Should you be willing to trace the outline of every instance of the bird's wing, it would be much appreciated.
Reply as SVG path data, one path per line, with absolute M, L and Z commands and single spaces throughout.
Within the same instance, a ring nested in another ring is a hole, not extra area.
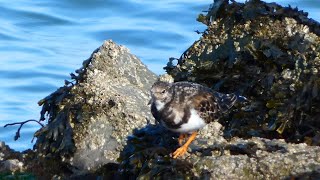
M 198 111 L 201 118 L 203 118 L 206 122 L 207 123 L 214 121 L 214 120 L 219 118 L 219 114 L 218 110 L 219 110 L 217 102 L 216 102 L 214 97 L 213 94 L 209 93 L 202 93 L 195 95 L 192 99 L 192 104 L 194 107 L 194 109 Z
M 213 121 L 219 118 L 222 114 L 227 112 L 234 104 L 237 100 L 237 96 L 233 94 L 225 94 L 214 92 L 203 92 L 196 95 L 192 98 L 192 103 L 196 111 L 197 110 L 198 111 L 200 116 L 208 123 Z

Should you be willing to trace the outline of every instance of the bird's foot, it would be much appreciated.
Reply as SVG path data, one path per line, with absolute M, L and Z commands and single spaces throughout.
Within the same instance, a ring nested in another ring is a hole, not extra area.
M 184 146 L 182 146 L 175 151 L 174 153 L 173 151 L 173 158 L 176 158 L 183 155 L 187 152 L 188 146 L 182 145 Z
M 178 137 L 178 142 L 180 146 L 181 146 L 186 137 L 186 134 L 180 134 L 179 139 Z
M 197 132 L 193 132 L 189 138 L 188 139 L 186 143 L 175 151 L 174 153 L 173 151 L 173 158 L 177 158 L 177 157 L 181 156 L 187 152 L 188 147 L 190 144 L 195 138 L 197 134 Z M 181 136 L 182 135 L 180 135 L 179 140 Z

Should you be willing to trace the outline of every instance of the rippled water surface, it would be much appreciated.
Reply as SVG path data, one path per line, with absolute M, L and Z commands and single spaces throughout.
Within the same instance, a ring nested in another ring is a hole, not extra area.
M 129 48 L 131 52 L 139 57 L 153 72 L 160 74 L 164 72 L 162 68 L 166 64 L 168 57 L 178 57 L 200 36 L 193 31 L 205 29 L 202 25 L 195 20 L 198 14 L 203 10 L 207 10 L 211 0 L 163 0 L 159 1 L 149 0 L 63 0 L 59 1 L 53 0 L 29 1 L 25 0 L 13 1 L 0 0 L 0 126 L 0 141 L 4 141 L 16 150 L 22 150 L 33 147 L 31 141 L 33 134 L 39 127 L 36 123 L 26 124 L 22 130 L 21 137 L 18 141 L 12 141 L 18 126 L 3 128 L 3 124 L 32 119 L 38 119 L 40 110 L 36 102 L 63 85 L 65 79 L 69 79 L 69 73 L 80 67 L 83 60 L 88 58 L 93 50 L 100 46 L 105 39 L 110 39 Z M 310 17 L 318 21 L 320 16 L 320 4 L 318 0 L 305 0 L 293 1 L 276 1 L 282 5 L 290 4 L 308 12 Z

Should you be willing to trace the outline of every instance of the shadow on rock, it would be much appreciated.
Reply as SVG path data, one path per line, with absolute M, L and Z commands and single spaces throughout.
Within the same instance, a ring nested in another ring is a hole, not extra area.
M 149 124 L 142 129 L 136 129 L 132 135 L 128 137 L 127 144 L 121 154 L 119 159 L 120 163 L 119 171 L 128 175 L 135 178 L 149 179 L 154 177 L 168 179 L 189 178 L 193 178 L 197 177 L 193 170 L 193 165 L 186 160 L 178 159 L 172 159 L 171 154 L 178 146 L 177 140 L 174 138 L 178 135 L 165 129 L 159 125 L 153 125 Z
M 287 178 L 284 180 L 316 180 L 320 179 L 320 172 L 318 171 L 314 171 L 310 172 L 307 172 L 303 173 L 293 176 Z M 319 168 L 320 170 L 320 167 Z

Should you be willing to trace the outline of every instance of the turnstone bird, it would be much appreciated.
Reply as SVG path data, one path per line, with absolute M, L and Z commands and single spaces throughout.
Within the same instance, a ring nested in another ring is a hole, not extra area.
M 171 83 L 158 81 L 151 87 L 151 111 L 155 119 L 166 128 L 172 131 L 180 133 L 179 139 L 178 140 L 181 147 L 176 150 L 173 154 L 173 159 L 186 153 L 188 147 L 195 138 L 198 130 L 202 128 L 207 124 L 219 118 L 224 113 L 225 113 L 234 105 L 238 98 L 246 98 L 232 94 L 224 94 L 216 92 L 207 87 L 195 83 L 187 82 L 181 82 Z M 186 138 L 187 134 L 191 134 L 191 135 L 183 146 L 182 141 Z

